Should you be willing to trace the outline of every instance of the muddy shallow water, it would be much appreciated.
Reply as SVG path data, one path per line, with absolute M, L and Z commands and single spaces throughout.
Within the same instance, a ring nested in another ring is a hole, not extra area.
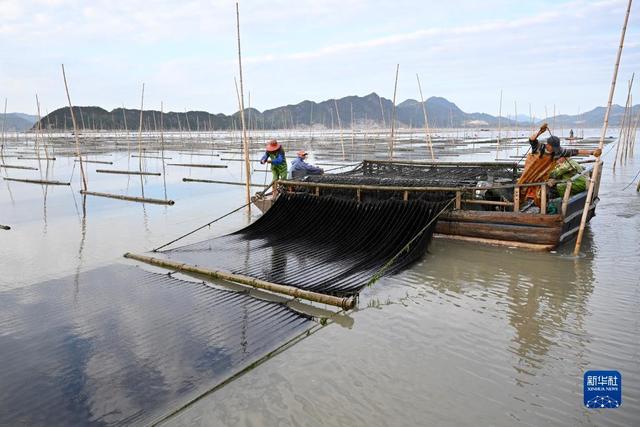
M 332 323 L 167 420 L 166 425 L 527 425 L 635 425 L 640 417 L 640 285 L 637 269 L 640 262 L 640 199 L 633 186 L 623 190 L 640 168 L 640 154 L 612 174 L 613 153 L 607 154 L 597 213 L 586 233 L 581 257 L 571 257 L 572 244 L 552 253 L 538 253 L 435 239 L 427 256 L 403 273 L 383 279 L 362 293 L 359 308 L 349 314 L 351 322 Z M 242 163 L 181 154 L 176 150 L 165 153 L 171 163 L 203 163 L 228 164 L 228 169 L 204 169 L 166 166 L 166 191 L 174 206 L 146 205 L 79 195 L 78 170 L 71 157 L 61 156 L 50 165 L 49 178 L 68 182 L 73 174 L 72 187 L 46 187 L 6 181 L 0 182 L 0 224 L 11 225 L 12 231 L 0 231 L 0 290 L 12 289 L 122 261 L 123 252 L 144 252 L 244 204 L 243 187 L 181 182 L 186 177 L 240 182 Z M 588 369 L 614 369 L 623 375 L 623 406 L 614 410 L 588 410 L 582 406 L 582 378 Z M 121 150 L 91 157 L 95 159 L 113 159 L 114 165 L 88 165 L 90 190 L 140 196 L 140 177 L 96 174 L 95 169 L 137 169 L 138 161 Z M 312 153 L 312 162 L 342 163 L 382 154 L 383 143 L 351 152 L 350 141 L 345 137 L 350 158 L 342 162 L 341 156 L 321 147 Z M 495 148 L 471 144 L 459 148 L 436 151 L 443 160 L 495 159 Z M 193 242 L 241 228 L 251 220 L 244 212 L 230 216 L 183 242 Z M 145 178 L 145 195 L 164 198 L 163 178 Z M 425 158 L 425 147 L 404 143 L 401 157 Z M 2 170 L 2 176 L 39 178 L 40 171 Z M 291 136 L 293 148 L 310 148 L 305 134 Z M 507 148 L 500 158 L 524 153 L 523 146 Z M 161 170 L 160 160 L 146 159 L 145 170 Z M 262 184 L 266 177 L 258 163 L 252 179 Z M 37 161 L 20 160 L 20 164 L 39 166 Z

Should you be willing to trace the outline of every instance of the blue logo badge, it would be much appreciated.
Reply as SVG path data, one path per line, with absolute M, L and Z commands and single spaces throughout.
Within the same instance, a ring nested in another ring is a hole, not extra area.
M 584 377 L 584 397 L 583 401 L 586 408 L 618 408 L 622 403 L 622 379 L 621 374 L 617 371 L 605 370 L 594 370 L 585 372 Z

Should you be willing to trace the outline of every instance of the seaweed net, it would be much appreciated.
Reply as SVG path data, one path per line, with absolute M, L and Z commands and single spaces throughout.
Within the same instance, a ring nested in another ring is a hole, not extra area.
M 309 176 L 304 180 L 312 182 L 337 183 L 368 185 L 403 186 L 437 186 L 448 187 L 475 186 L 479 181 L 496 180 L 503 182 L 515 182 L 517 178 L 517 169 L 515 164 L 415 164 L 396 162 L 392 163 L 365 161 L 353 170 L 338 174 Z
M 0 293 L 0 425 L 151 425 L 224 382 L 312 328 L 316 323 L 308 317 L 295 312 L 283 305 L 258 299 L 246 294 L 224 290 L 145 271 L 133 266 L 111 265 L 69 277 Z
M 398 162 L 389 163 L 385 162 L 364 161 L 353 170 L 337 174 L 313 175 L 307 176 L 300 181 L 327 184 L 337 184 L 362 185 L 388 187 L 442 187 L 446 188 L 475 187 L 482 183 L 493 183 L 508 184 L 517 182 L 518 172 L 516 164 L 492 164 L 488 163 L 472 164 L 414 164 Z M 408 192 L 408 199 L 419 199 L 436 202 L 451 199 L 456 193 L 447 189 L 442 191 L 416 192 Z M 367 189 L 360 192 L 360 200 L 365 201 L 392 199 L 403 199 L 405 196 L 402 191 L 380 191 Z M 322 188 L 320 193 L 324 196 L 330 196 L 348 199 L 353 199 L 355 195 L 355 189 Z M 300 186 L 293 189 L 297 192 L 312 192 L 316 190 Z
M 435 227 L 435 219 L 447 203 L 442 201 L 411 200 L 406 202 L 390 200 L 362 203 L 330 197 L 317 197 L 305 194 L 288 193 L 280 195 L 272 207 L 254 223 L 236 233 L 161 252 L 172 260 L 215 270 L 221 270 L 312 291 L 339 296 L 355 295 L 374 278 L 391 258 L 404 249 L 386 272 L 391 274 L 419 258 L 425 253 Z

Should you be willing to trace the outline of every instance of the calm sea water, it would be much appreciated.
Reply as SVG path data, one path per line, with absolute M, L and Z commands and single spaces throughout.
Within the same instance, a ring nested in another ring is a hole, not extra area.
M 640 197 L 633 186 L 623 190 L 640 168 L 640 154 L 612 173 L 613 153 L 607 154 L 597 213 L 586 233 L 581 257 L 571 257 L 572 246 L 562 247 L 555 253 L 538 253 L 434 239 L 428 256 L 405 272 L 382 280 L 362 293 L 359 308 L 348 314 L 350 321 L 330 324 L 166 421 L 166 425 L 548 425 L 635 425 L 640 417 L 640 282 L 637 271 L 640 259 Z M 12 226 L 12 231 L 0 231 L 0 290 L 19 287 L 121 261 L 123 252 L 144 252 L 243 204 L 244 188 L 232 186 L 182 183 L 183 176 L 241 182 L 241 162 L 224 162 L 217 158 L 196 157 L 174 151 L 165 153 L 175 163 L 227 163 L 228 169 L 202 169 L 166 166 L 167 196 L 177 204 L 167 207 L 80 196 L 78 174 L 71 157 L 59 157 L 42 176 L 73 182 L 72 187 L 43 187 L 6 181 L 0 182 L 0 223 Z M 588 369 L 616 369 L 623 375 L 623 405 L 616 410 L 587 410 L 582 406 L 582 375 Z M 140 196 L 140 178 L 95 174 L 95 168 L 137 169 L 138 163 L 125 150 L 92 157 L 113 160 L 115 165 L 88 165 L 90 190 Z M 240 228 L 259 215 L 256 211 L 251 218 L 245 213 L 235 214 L 184 241 L 192 242 Z M 438 152 L 444 160 L 495 159 L 495 148 L 471 145 Z M 146 196 L 164 198 L 163 178 L 152 177 L 145 180 Z M 311 161 L 339 162 L 339 157 L 319 148 Z M 406 145 L 402 157 L 424 158 L 424 147 Z M 39 178 L 41 172 L 10 170 L 2 176 Z M 294 135 L 288 143 L 296 148 L 310 148 L 305 135 Z M 147 159 L 146 170 L 160 170 L 160 161 Z M 265 173 L 256 170 L 253 180 L 264 183 Z M 515 155 L 516 147 L 510 147 L 501 156 Z M 38 161 L 18 161 L 38 166 Z

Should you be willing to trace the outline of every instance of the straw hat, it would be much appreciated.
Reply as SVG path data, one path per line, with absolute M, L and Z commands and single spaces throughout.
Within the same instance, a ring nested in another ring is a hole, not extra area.
M 266 151 L 271 152 L 273 152 L 278 150 L 282 147 L 281 146 L 275 139 L 273 139 L 269 141 L 266 146 Z

